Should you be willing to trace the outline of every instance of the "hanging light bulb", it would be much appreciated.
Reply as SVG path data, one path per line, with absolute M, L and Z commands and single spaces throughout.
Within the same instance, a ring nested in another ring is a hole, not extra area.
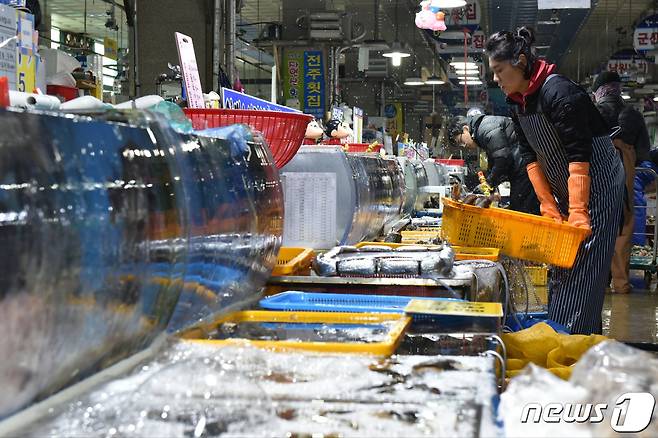
M 441 85 L 445 84 L 445 80 L 444 82 L 442 79 L 435 75 L 431 75 L 425 82 L 425 84 L 430 85 Z
M 411 86 L 416 86 L 423 85 L 424 83 L 422 79 L 417 77 L 410 77 L 405 80 L 404 85 Z
M 411 53 L 405 49 L 398 39 L 399 24 L 398 23 L 398 0 L 396 0 L 395 7 L 395 40 L 392 44 L 390 50 L 389 50 L 382 54 L 382 56 L 392 58 L 392 65 L 398 68 L 401 64 L 401 58 L 403 58 L 411 56 Z

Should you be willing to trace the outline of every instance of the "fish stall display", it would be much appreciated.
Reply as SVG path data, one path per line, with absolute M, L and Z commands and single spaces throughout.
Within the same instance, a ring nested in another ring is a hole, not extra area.
M 324 436 L 471 436 L 496 434 L 498 429 L 494 421 L 493 406 L 497 396 L 493 359 L 486 357 L 431 356 L 393 356 L 384 360 L 363 356 L 301 354 L 234 347 L 216 348 L 186 343 L 175 343 L 155 358 L 139 366 L 129 375 L 101 385 L 67 403 L 29 427 L 24 436 L 38 437 L 49 436 L 88 437 L 113 436 L 307 436 L 320 434 Z

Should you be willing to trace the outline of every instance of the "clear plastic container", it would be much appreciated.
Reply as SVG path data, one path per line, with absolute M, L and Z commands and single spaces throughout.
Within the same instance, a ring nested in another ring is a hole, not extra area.
M 285 188 L 285 226 L 283 242 L 285 246 L 295 246 L 326 250 L 335 246 L 352 244 L 379 236 L 384 225 L 399 219 L 404 185 L 403 177 L 395 160 L 385 160 L 375 154 L 345 154 L 340 147 L 321 146 L 317 147 L 306 146 L 281 170 Z
M 398 160 L 403 172 L 406 190 L 405 191 L 405 199 L 402 210 L 403 214 L 408 216 L 413 213 L 418 195 L 418 185 L 417 181 L 416 170 L 411 161 L 404 157 L 399 157 Z
M 0 244 L 0 327 L 4 334 L 0 347 L 0 388 L 0 418 L 19 410 L 34 401 L 144 349 L 168 327 L 171 331 L 254 298 L 275 262 L 280 243 L 282 200 L 280 186 L 267 147 L 254 141 L 247 129 L 228 140 L 183 136 L 172 130 L 160 116 L 138 112 L 106 113 L 95 118 L 1 111 Z

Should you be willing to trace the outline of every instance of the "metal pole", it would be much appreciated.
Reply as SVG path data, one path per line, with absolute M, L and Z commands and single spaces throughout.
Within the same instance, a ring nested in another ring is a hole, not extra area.
M 580 71 L 581 55 L 581 51 L 579 47 L 577 57 L 577 82 L 580 82 Z
M 226 51 L 226 60 L 227 72 L 231 85 L 232 86 L 235 81 L 235 55 L 236 27 L 236 19 L 235 15 L 236 7 L 236 0 L 227 0 L 227 10 L 225 11 L 227 19 Z
M 277 103 L 277 66 L 276 57 L 275 60 L 275 64 L 272 68 L 271 81 L 271 102 L 275 104 Z
M 334 87 L 333 83 L 334 79 L 333 71 L 334 67 L 334 49 L 331 45 L 328 49 L 328 55 L 329 61 L 328 59 L 329 79 L 329 103 L 330 107 L 333 103 L 334 97 Z
M 385 85 L 384 81 L 381 82 L 380 95 L 381 104 L 380 109 L 380 115 L 381 117 L 385 117 Z
M 134 40 L 133 61 L 133 70 L 135 79 L 134 83 L 135 87 L 135 92 L 134 97 L 139 97 L 141 94 L 141 81 L 139 77 L 139 69 L 138 65 L 139 53 L 138 28 L 138 12 L 137 1 L 134 1 L 134 17 L 133 36 Z
M 466 66 L 467 59 L 468 53 L 467 45 L 468 37 L 468 33 L 466 28 L 463 29 L 464 35 L 464 71 L 467 71 Z M 465 106 L 468 107 L 468 93 L 467 76 L 468 76 L 465 72 L 464 77 L 464 98 Z
M 221 62 L 220 59 L 220 40 L 221 18 L 221 0 L 215 0 L 214 5 L 213 35 L 213 76 L 212 89 L 219 91 L 219 70 Z

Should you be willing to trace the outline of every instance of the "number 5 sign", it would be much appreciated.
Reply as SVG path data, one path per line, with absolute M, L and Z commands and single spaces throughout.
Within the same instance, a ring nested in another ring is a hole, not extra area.
M 175 34 L 180 64 L 184 80 L 188 104 L 188 108 L 203 108 L 205 107 L 199 74 L 192 38 L 186 35 L 176 32 Z

